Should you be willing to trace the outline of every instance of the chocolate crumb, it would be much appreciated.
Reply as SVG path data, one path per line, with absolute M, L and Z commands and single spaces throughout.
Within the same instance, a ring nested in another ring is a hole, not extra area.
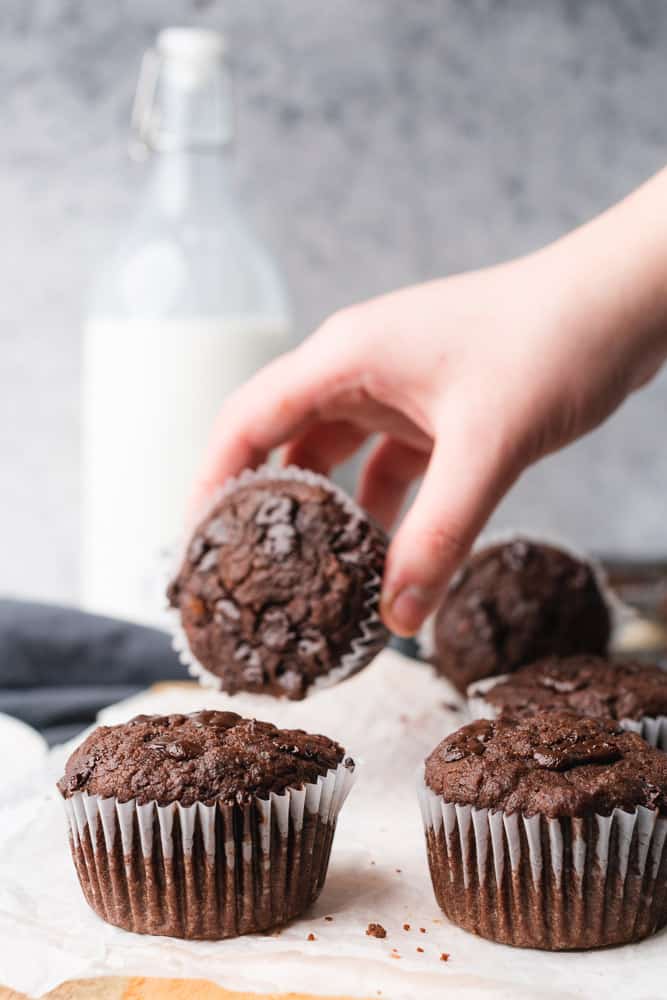
M 450 957 L 449 953 L 444 953 L 443 951 L 440 956 L 440 961 L 446 962 L 448 961 Z
M 403 928 L 405 931 L 409 931 L 410 929 L 410 924 L 408 923 L 404 923 L 403 926 Z
M 403 871 L 399 868 L 395 869 L 396 873 L 401 874 L 402 872 Z
M 387 934 L 386 929 L 379 923 L 372 922 L 368 924 L 366 931 L 366 935 L 369 936 L 382 939 L 386 938 Z
M 328 915 L 324 917 L 325 921 L 331 922 L 334 918 L 333 917 Z
M 308 934 L 307 939 L 309 941 L 314 941 L 316 940 L 316 936 L 312 932 Z
M 417 952 L 420 953 L 424 953 L 424 949 L 423 948 L 418 946 L 416 949 Z
M 440 704 L 445 710 L 450 711 L 454 713 L 459 713 L 461 710 L 461 705 L 453 702 L 444 701 Z
M 420 927 L 419 930 L 422 933 L 426 933 L 426 928 L 422 927 Z

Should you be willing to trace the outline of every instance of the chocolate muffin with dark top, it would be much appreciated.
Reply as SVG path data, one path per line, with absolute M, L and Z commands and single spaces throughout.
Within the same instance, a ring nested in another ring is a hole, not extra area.
M 352 783 L 355 765 L 336 741 L 299 730 L 285 730 L 228 712 L 204 711 L 188 715 L 140 716 L 123 725 L 97 728 L 71 756 L 58 786 L 64 799 L 69 822 L 71 851 L 84 897 L 97 914 L 110 923 L 135 932 L 190 938 L 218 939 L 279 926 L 301 913 L 317 897 L 324 883 L 338 814 Z
M 529 716 L 540 710 L 567 710 L 596 718 L 639 721 L 645 717 L 655 718 L 667 715 L 667 673 L 659 667 L 631 661 L 609 661 L 602 657 L 583 655 L 565 658 L 549 657 L 520 668 L 512 674 L 480 692 L 470 691 L 477 698 L 481 698 L 494 714 L 505 714 L 515 717 Z
M 612 721 L 594 719 L 563 711 L 546 711 L 524 719 L 477 720 L 445 738 L 426 760 L 422 801 L 430 869 L 437 900 L 448 917 L 470 931 L 510 945 L 552 949 L 591 948 L 639 940 L 667 924 L 667 756 Z
M 624 730 L 611 720 L 598 720 L 563 711 L 539 712 L 526 719 L 477 720 L 446 738 L 426 760 L 425 779 L 427 786 L 447 801 L 511 813 L 538 814 L 550 817 L 584 816 L 592 812 L 608 815 L 616 808 L 632 811 L 640 805 L 667 815 L 667 757 L 652 748 L 639 735 Z
M 338 744 L 324 736 L 310 735 L 300 730 L 281 730 L 269 723 L 243 718 L 233 712 L 202 711 L 186 715 L 150 716 L 140 715 L 123 725 L 97 728 L 70 757 L 58 787 L 65 798 L 78 791 L 124 802 L 135 799 L 140 805 L 153 800 L 162 806 L 174 801 L 189 807 L 193 802 L 243 804 L 256 796 L 265 799 L 272 793 L 280 794 L 288 787 L 299 788 L 305 783 L 315 782 L 343 761 L 344 751 Z
M 605 655 L 610 637 L 611 623 L 607 603 L 590 565 L 555 547 L 520 538 L 504 544 L 496 544 L 479 550 L 471 556 L 454 579 L 433 623 L 434 649 L 433 661 L 438 671 L 462 691 L 474 680 L 513 671 L 518 667 L 547 655 L 566 656 L 582 653 Z
M 378 617 L 380 585 L 386 550 L 386 537 L 323 477 L 289 478 L 289 473 L 279 476 L 268 473 L 251 476 L 226 491 L 194 533 L 180 571 L 168 590 L 170 605 L 178 611 L 190 654 L 229 694 L 243 690 L 301 699 L 315 682 L 331 675 L 338 680 L 364 667 L 386 643 L 388 636 Z

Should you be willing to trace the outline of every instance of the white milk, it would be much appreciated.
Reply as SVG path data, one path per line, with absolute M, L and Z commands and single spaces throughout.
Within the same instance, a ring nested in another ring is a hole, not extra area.
M 83 526 L 82 595 L 87 609 L 140 621 L 159 623 L 164 602 L 164 575 L 169 566 L 166 558 L 179 542 L 183 533 L 187 502 L 217 412 L 224 398 L 270 357 L 289 347 L 290 339 L 286 327 L 278 321 L 195 317 L 181 320 L 92 320 L 85 328 L 83 386 Z

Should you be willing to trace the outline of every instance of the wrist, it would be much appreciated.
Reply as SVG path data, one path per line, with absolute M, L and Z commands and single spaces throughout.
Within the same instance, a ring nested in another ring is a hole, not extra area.
M 667 216 L 667 171 L 663 171 L 626 199 L 590 222 L 540 252 L 546 259 L 547 269 L 558 277 L 556 282 L 561 308 L 578 335 L 591 340 L 599 349 L 611 351 L 630 367 L 628 391 L 642 384 L 656 372 L 667 356 L 667 227 L 663 224 Z

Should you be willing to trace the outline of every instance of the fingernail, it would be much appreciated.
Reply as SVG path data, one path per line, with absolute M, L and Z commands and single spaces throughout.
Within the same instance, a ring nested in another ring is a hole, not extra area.
M 383 599 L 381 608 L 383 617 L 389 628 L 400 636 L 407 637 L 414 635 L 418 630 L 429 612 L 432 604 L 432 593 L 417 585 L 407 585 L 394 596 L 389 593 Z

